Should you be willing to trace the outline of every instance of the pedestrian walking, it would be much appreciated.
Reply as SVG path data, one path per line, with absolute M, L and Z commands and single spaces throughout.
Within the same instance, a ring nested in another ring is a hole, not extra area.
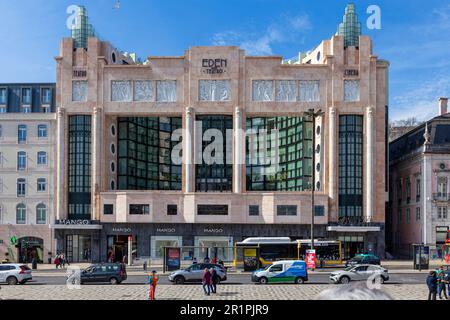
M 438 280 L 435 271 L 430 271 L 430 272 L 426 280 L 427 285 L 429 290 L 428 299 L 429 300 L 436 300 L 436 295 L 438 287 L 437 282 L 438 284 Z
M 149 299 L 151 300 L 155 300 L 155 297 L 156 287 L 159 280 L 156 270 L 153 270 L 152 272 L 148 274 L 148 279 L 147 283 L 149 286 Z
M 212 264 L 216 264 L 217 263 L 217 259 L 218 258 L 214 257 L 212 259 Z
M 58 263 L 61 269 L 63 268 L 63 256 L 61 253 L 58 257 Z
M 439 293 L 439 299 L 442 299 L 442 293 L 444 293 L 444 296 L 446 300 L 448 300 L 447 291 L 446 285 L 450 282 L 446 279 L 446 277 L 445 273 L 440 273 L 439 280 L 438 279 Z
M 217 285 L 220 281 L 220 276 L 218 274 L 216 269 L 214 268 L 212 268 L 211 271 L 211 284 L 212 282 L 211 289 L 212 293 L 215 294 L 217 293 Z
M 210 295 L 211 285 L 211 273 L 210 273 L 208 268 L 205 268 L 204 271 L 202 280 L 202 284 L 205 295 Z

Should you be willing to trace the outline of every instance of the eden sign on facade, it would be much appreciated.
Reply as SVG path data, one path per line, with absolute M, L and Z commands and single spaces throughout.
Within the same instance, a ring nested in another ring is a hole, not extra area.
M 226 69 L 227 67 L 227 59 L 203 59 L 202 62 L 203 73 L 210 74 L 221 74 L 226 73 L 225 67 Z

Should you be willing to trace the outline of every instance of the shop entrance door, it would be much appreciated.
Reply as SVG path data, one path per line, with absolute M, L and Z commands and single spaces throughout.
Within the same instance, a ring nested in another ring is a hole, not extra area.
M 35 237 L 25 237 L 18 240 L 19 262 L 22 263 L 31 263 L 34 259 L 39 263 L 43 263 L 43 239 Z
M 362 236 L 342 236 L 338 238 L 342 243 L 342 251 L 343 259 L 346 260 L 353 258 L 355 255 L 359 254 L 364 253 L 364 237 Z
M 108 236 L 107 241 L 108 248 L 107 255 L 107 262 L 127 262 L 128 256 L 128 239 L 129 235 L 118 235 L 114 236 Z M 134 235 L 133 240 L 132 248 L 133 260 L 136 256 L 137 252 L 137 240 Z

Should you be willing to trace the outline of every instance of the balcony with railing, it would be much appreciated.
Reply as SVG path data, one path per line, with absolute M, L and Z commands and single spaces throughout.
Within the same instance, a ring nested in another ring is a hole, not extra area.
M 446 193 L 433 193 L 433 201 L 446 202 L 450 201 L 450 194 Z

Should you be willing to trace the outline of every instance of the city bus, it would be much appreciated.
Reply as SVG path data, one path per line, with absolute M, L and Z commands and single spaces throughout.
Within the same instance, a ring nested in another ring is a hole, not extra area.
M 307 250 L 311 248 L 311 240 L 292 240 L 288 237 L 279 237 L 271 238 L 257 237 L 255 238 L 248 238 L 241 242 L 235 243 L 235 258 L 234 263 L 235 267 L 239 264 L 244 264 L 244 266 L 251 264 L 255 264 L 259 259 L 259 265 L 256 267 L 264 267 L 271 264 L 275 261 L 286 260 L 305 260 Z M 316 251 L 316 262 L 317 266 L 333 266 L 342 265 L 342 248 L 341 241 L 333 240 L 314 240 L 314 248 Z

